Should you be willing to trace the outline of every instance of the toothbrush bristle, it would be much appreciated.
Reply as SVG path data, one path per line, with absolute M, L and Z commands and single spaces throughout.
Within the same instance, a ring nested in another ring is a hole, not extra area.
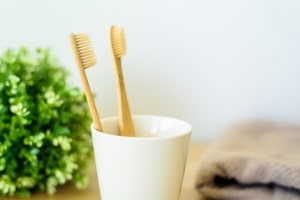
M 111 38 L 112 48 L 114 53 L 117 58 L 119 58 L 125 55 L 126 53 L 126 49 L 125 34 L 123 28 L 114 26 L 112 26 L 111 29 Z
M 91 43 L 90 38 L 88 34 L 72 34 L 74 43 L 75 43 L 76 49 L 76 50 L 84 68 L 87 68 L 92 66 L 96 64 L 97 63 L 93 48 Z

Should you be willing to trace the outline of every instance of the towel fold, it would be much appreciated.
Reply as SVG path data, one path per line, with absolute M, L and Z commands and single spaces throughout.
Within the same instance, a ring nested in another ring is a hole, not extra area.
M 300 125 L 295 125 L 262 121 L 257 121 L 237 125 L 233 127 L 212 144 L 212 146 L 208 149 L 199 162 L 199 167 L 196 179 L 196 187 L 200 194 L 208 199 L 237 200 L 300 200 Z

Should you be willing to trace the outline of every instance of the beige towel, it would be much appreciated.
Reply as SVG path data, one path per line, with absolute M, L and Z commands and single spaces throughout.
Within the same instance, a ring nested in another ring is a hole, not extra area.
M 196 187 L 200 194 L 208 199 L 239 200 L 300 200 L 300 125 L 294 125 L 257 121 L 249 123 L 241 124 L 234 127 L 220 137 L 207 151 L 199 163 L 198 173 L 196 179 Z

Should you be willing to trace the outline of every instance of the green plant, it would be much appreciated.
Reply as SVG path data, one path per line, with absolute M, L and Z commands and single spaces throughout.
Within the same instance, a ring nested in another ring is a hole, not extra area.
M 59 65 L 57 60 L 48 48 L 38 48 L 34 51 L 30 51 L 28 48 L 22 47 L 16 50 L 7 49 L 0 58 L 0 196 L 11 196 L 15 195 L 28 196 L 33 192 L 38 191 L 45 191 L 49 194 L 55 193 L 57 186 L 72 181 L 79 188 L 84 187 L 87 182 L 87 168 L 92 155 L 92 147 L 89 127 L 91 122 L 85 97 L 83 93 L 77 88 L 69 86 L 66 80 L 69 74 L 66 68 Z

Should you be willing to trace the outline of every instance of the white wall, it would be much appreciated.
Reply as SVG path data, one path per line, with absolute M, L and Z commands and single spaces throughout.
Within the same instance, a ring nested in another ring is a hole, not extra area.
M 300 57 L 300 2 L 296 0 L 185 0 L 94 0 L 74 1 L 53 0 L 49 1 L 31 0 L 1 0 L 0 11 L 0 50 L 2 51 L 9 47 L 16 47 L 26 45 L 31 47 L 44 46 L 52 47 L 63 65 L 72 70 L 72 81 L 80 87 L 79 79 L 68 39 L 69 32 L 85 32 L 91 35 L 99 62 L 96 68 L 90 69 L 88 73 L 93 89 L 98 96 L 97 102 L 102 116 L 116 115 L 116 102 L 115 85 L 108 36 L 109 26 L 113 24 L 123 26 L 126 31 L 128 54 L 122 59 L 127 86 L 133 114 L 158 114 L 174 116 L 189 121 L 194 127 L 193 140 L 214 139 L 224 128 L 237 121 L 255 118 L 268 118 L 287 121 L 300 121 Z

